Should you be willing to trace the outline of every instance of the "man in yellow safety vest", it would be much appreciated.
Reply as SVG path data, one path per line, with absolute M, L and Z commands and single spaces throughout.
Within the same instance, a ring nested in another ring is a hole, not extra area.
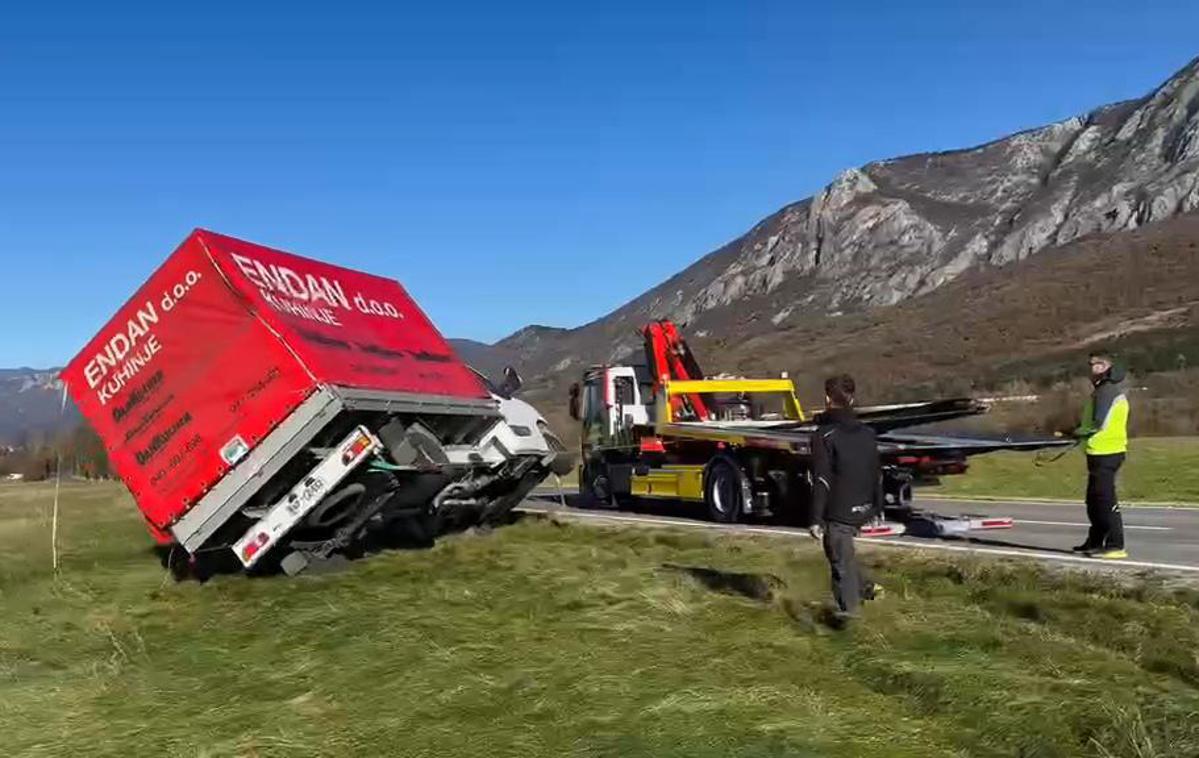
M 1086 504 L 1090 528 L 1086 541 L 1073 549 L 1099 558 L 1119 560 L 1128 557 L 1124 543 L 1123 524 L 1116 489 L 1116 475 L 1126 457 L 1128 440 L 1127 427 L 1130 407 L 1122 385 L 1126 372 L 1107 354 L 1097 353 L 1090 356 L 1091 379 L 1094 389 L 1083 411 L 1082 422 L 1074 434 L 1085 443 L 1088 473 Z

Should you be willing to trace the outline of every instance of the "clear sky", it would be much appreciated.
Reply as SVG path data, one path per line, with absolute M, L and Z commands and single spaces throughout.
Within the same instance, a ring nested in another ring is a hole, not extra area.
M 70 358 L 192 228 L 200 226 L 401 280 L 446 334 L 492 341 L 530 322 L 573 327 L 604 314 L 742 232 L 777 207 L 816 191 L 840 170 L 878 158 L 969 145 L 1146 93 L 1199 53 L 1199 4 L 1191 0 L 775 2 L 631 1 L 359 3 L 330 3 L 6 3 L 0 13 L 0 366 L 54 366 Z

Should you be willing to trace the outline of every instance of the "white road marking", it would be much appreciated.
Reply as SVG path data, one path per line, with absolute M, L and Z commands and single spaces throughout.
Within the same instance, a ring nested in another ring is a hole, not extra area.
M 1017 518 L 1013 519 L 1016 526 L 1024 524 L 1064 526 L 1081 527 L 1089 527 L 1089 523 L 1075 522 L 1048 521 Z M 1163 531 L 1171 531 L 1173 527 L 1132 525 L 1125 524 L 1123 529 L 1130 530 Z
M 1087 564 L 1093 567 L 1123 567 L 1144 568 L 1199 573 L 1199 565 L 1191 565 L 1129 560 L 1108 561 L 1089 557 L 1042 552 L 1034 550 L 1021 550 L 947 544 L 943 542 L 906 540 L 893 537 L 861 537 L 857 539 L 874 544 L 888 546 L 1028 558 L 1073 563 Z M 600 513 L 558 508 L 545 508 L 522 505 L 516 509 L 524 512 L 562 516 L 583 521 L 630 522 L 682 528 L 693 528 L 741 533 L 755 533 L 812 539 L 806 531 L 792 528 L 754 526 L 662 518 L 621 513 Z
M 1088 564 L 1095 567 L 1127 567 L 1148 568 L 1199 573 L 1199 566 L 1191 565 L 1128 560 L 1106 560 L 1082 556 L 1044 553 L 1035 551 L 953 545 L 931 542 L 915 542 L 910 540 L 862 537 L 861 540 L 867 540 L 875 544 L 923 549 L 937 549 L 971 553 L 1035 558 L 1056 561 Z
M 1081 500 L 1028 498 L 1020 497 L 978 497 L 946 495 L 927 493 L 921 493 L 916 502 L 945 503 L 967 503 L 1011 505 L 1020 506 L 1062 506 L 1083 508 L 1085 504 Z M 1120 508 L 1175 510 L 1192 510 L 1199 509 L 1199 503 L 1151 501 L 1121 501 Z

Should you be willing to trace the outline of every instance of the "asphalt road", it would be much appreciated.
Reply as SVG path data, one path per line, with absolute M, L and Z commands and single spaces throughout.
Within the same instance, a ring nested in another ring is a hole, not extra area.
M 944 516 L 970 515 L 1009 516 L 1016 520 L 1013 528 L 975 531 L 964 537 L 941 538 L 906 535 L 868 539 L 871 543 L 899 548 L 944 550 L 1002 556 L 1025 556 L 1039 560 L 1136 570 L 1150 569 L 1199 575 L 1199 508 L 1129 507 L 1124 510 L 1126 545 L 1131 557 L 1125 561 L 1101 561 L 1072 553 L 1071 547 L 1084 541 L 1087 525 L 1084 506 L 1020 502 L 935 501 L 919 502 L 917 506 Z M 692 505 L 654 502 L 630 511 L 600 510 L 563 507 L 556 494 L 539 494 L 522 504 L 521 511 L 551 513 L 567 518 L 605 522 L 619 521 L 637 525 L 726 530 L 808 539 L 807 530 L 764 523 L 726 525 L 709 522 Z

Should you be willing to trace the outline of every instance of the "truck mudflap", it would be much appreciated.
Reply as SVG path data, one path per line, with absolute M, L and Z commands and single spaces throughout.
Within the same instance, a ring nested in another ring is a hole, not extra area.
M 381 442 L 365 427 L 359 426 L 350 433 L 281 499 L 266 512 L 232 547 L 244 567 L 250 569 L 315 507 L 323 500 L 361 463 L 381 447 Z

